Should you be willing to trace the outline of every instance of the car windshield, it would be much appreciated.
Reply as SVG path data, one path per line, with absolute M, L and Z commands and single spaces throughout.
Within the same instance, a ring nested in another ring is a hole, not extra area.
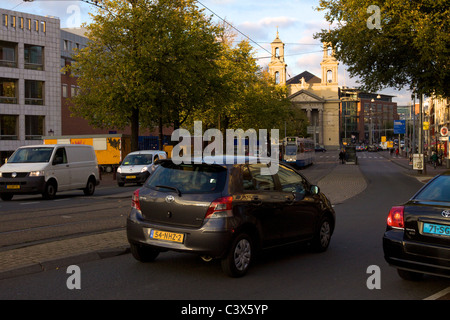
M 8 159 L 7 163 L 30 163 L 49 162 L 51 156 L 54 148 L 52 147 L 37 147 L 33 148 L 23 148 L 19 149 Z
M 130 154 L 126 156 L 122 164 L 125 165 L 148 165 L 152 163 L 152 154 L 136 154 L 132 155 Z
M 435 201 L 450 202 L 450 175 L 443 175 L 438 177 L 431 182 L 418 194 L 414 198 L 415 200 L 430 201 Z
M 226 168 L 219 165 L 193 164 L 181 164 L 177 165 L 170 161 L 161 163 L 158 169 L 151 175 L 146 184 L 148 187 L 159 190 L 178 190 L 181 194 L 186 193 L 194 193 L 217 192 L 222 191 L 226 177 Z

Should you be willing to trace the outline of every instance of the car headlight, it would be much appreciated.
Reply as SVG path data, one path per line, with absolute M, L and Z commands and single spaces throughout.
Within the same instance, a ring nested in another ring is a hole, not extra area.
M 118 167 L 116 171 L 117 173 L 121 173 L 122 169 L 121 171 L 121 167 Z
M 141 173 L 148 171 L 148 167 L 144 167 L 141 169 Z
M 31 171 L 29 175 L 31 177 L 35 177 L 44 176 L 45 174 L 46 173 L 42 170 L 38 171 Z
M 2 172 L 0 172 L 0 179 L 2 176 Z

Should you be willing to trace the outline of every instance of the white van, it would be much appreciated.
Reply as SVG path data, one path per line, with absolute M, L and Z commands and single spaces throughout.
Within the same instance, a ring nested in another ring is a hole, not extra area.
M 125 183 L 132 183 L 143 184 L 154 170 L 155 168 L 155 161 L 167 158 L 167 153 L 163 151 L 153 150 L 142 150 L 129 153 L 124 159 L 117 170 L 116 178 L 119 187 L 123 187 Z
M 53 199 L 58 191 L 62 191 L 78 189 L 83 190 L 85 195 L 92 195 L 99 182 L 97 159 L 93 147 L 88 145 L 69 145 L 37 145 L 20 147 L 15 151 L 4 165 L 0 167 L 0 198 L 5 201 L 12 199 L 13 195 L 18 194 L 42 194 L 45 199 Z

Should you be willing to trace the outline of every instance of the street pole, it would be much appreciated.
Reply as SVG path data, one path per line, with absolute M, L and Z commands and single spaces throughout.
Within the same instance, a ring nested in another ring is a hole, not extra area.
M 421 158 L 423 165 L 423 170 L 419 170 L 419 173 L 422 174 L 426 175 L 426 166 L 424 154 L 424 149 L 423 142 L 424 144 L 423 129 L 423 94 L 420 94 L 419 97 L 420 118 L 419 135 L 419 154 L 421 154 Z

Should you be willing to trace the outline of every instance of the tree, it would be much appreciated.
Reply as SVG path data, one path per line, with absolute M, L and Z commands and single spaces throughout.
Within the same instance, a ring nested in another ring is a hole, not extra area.
M 399 89 L 406 87 L 419 94 L 450 96 L 450 35 L 450 6 L 448 0 L 412 0 L 408 1 L 398 0 L 321 0 L 318 11 L 326 11 L 325 17 L 330 24 L 336 23 L 336 27 L 329 30 L 323 30 L 314 36 L 323 42 L 332 44 L 335 49 L 336 58 L 349 66 L 348 70 L 351 76 L 358 76 L 362 82 L 362 89 L 368 91 L 377 91 L 386 87 L 393 87 Z
M 98 14 L 93 16 L 93 22 L 87 26 L 89 39 L 87 47 L 78 51 L 74 57 L 76 62 L 70 68 L 79 78 L 80 93 L 73 100 L 72 112 L 89 120 L 90 124 L 96 127 L 114 127 L 122 129 L 129 125 L 132 133 L 131 150 L 138 150 L 139 128 L 156 126 L 173 125 L 178 126 L 182 121 L 180 114 L 187 114 L 204 105 L 209 96 L 214 96 L 220 88 L 216 62 L 221 49 L 215 38 L 220 29 L 211 22 L 195 4 L 195 0 L 104 0 Z

